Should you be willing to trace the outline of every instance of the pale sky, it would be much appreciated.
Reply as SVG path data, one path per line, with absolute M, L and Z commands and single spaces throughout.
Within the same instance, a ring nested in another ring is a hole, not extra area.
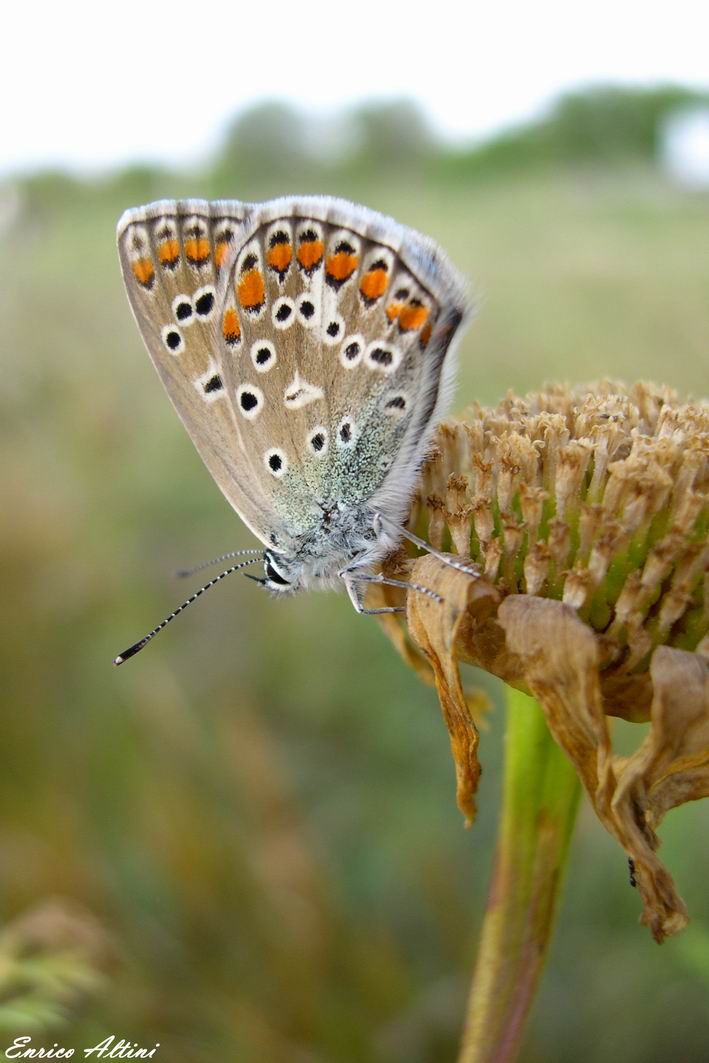
M 644 84 L 671 81 L 709 89 L 709 4 L 704 0 L 673 0 L 669 3 L 599 0 L 588 4 L 551 0 L 533 2 L 378 0 L 318 0 L 297 4 L 280 0 L 226 0 L 157 2 L 125 0 L 120 5 L 82 0 L 33 4 L 19 0 L 3 15 L 4 45 L 0 67 L 0 174 L 51 165 L 89 172 L 140 160 L 179 164 L 197 161 L 217 145 L 228 119 L 256 100 L 280 98 L 322 114 L 373 97 L 408 96 L 418 101 L 437 129 L 452 138 L 471 140 L 536 113 L 560 91 L 590 82 L 615 81 Z

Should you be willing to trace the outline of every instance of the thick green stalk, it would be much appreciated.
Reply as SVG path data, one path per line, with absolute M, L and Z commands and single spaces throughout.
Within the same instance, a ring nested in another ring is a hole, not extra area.
M 542 711 L 534 699 L 510 687 L 508 693 L 503 802 L 494 868 L 470 996 L 459 1063 L 510 1063 L 517 1058 L 526 1019 L 539 981 L 549 943 L 581 790 L 576 771 L 552 739 Z

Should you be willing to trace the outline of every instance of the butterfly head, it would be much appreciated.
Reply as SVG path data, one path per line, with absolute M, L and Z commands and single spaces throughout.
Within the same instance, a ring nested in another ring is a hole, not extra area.
M 316 587 L 323 589 L 340 585 L 341 572 L 355 566 L 366 566 L 380 559 L 391 549 L 395 542 L 383 529 L 375 530 L 371 513 L 366 507 L 343 511 L 337 507 L 326 510 L 321 522 L 300 538 L 287 544 L 288 548 L 282 551 L 269 547 L 263 552 L 264 578 L 249 577 L 267 589 L 278 594 L 292 594 L 305 589 Z
M 267 589 L 277 593 L 292 593 L 298 589 L 298 573 L 293 563 L 283 555 L 279 555 L 270 549 L 265 551 L 263 560 L 265 577 L 261 582 Z
M 258 577 L 245 573 L 246 577 L 257 583 L 265 589 L 277 594 L 286 595 L 293 594 L 304 588 L 304 567 L 301 562 L 267 548 L 263 555 L 264 577 Z

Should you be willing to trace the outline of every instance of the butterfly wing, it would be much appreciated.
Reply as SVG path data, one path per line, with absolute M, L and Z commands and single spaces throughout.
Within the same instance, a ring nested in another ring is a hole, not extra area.
M 235 416 L 233 396 L 227 394 L 213 323 L 222 319 L 217 302 L 218 277 L 229 257 L 230 249 L 250 209 L 248 205 L 233 201 L 210 202 L 190 200 L 181 202 L 164 201 L 127 211 L 119 221 L 117 236 L 120 261 L 129 301 L 146 347 L 177 412 L 216 483 L 244 521 L 263 542 L 268 542 L 269 529 L 263 525 L 264 499 L 245 462 L 243 430 Z M 237 317 L 225 337 L 232 342 L 239 342 Z
M 322 524 L 323 514 L 335 506 L 360 508 L 367 503 L 403 520 L 427 444 L 446 397 L 452 341 L 467 312 L 468 302 L 461 278 L 432 241 L 386 217 L 344 201 L 321 197 L 288 198 L 254 206 L 244 222 L 219 282 L 218 299 L 222 318 L 215 336 L 227 391 L 236 397 L 235 415 L 241 425 L 254 478 L 264 483 L 271 511 L 293 541 Z M 228 322 L 239 321 L 239 343 L 227 344 Z

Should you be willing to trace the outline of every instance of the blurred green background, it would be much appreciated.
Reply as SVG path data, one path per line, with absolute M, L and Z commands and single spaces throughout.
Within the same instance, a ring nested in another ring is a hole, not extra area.
M 627 90 L 608 88 L 565 96 L 543 119 L 468 151 L 444 145 L 409 101 L 374 103 L 341 115 L 330 153 L 308 127 L 308 117 L 281 103 L 263 104 L 238 117 L 215 156 L 191 173 L 137 167 L 89 181 L 51 172 L 21 177 L 0 185 L 3 523 L 0 911 L 9 928 L 0 940 L 0 1045 L 29 1032 L 37 1043 L 88 1046 L 111 1033 L 159 1050 L 168 1063 L 232 1060 L 242 1063 L 430 1063 L 454 1058 L 489 873 L 499 799 L 503 717 L 499 686 L 475 674 L 496 702 L 481 748 L 483 767 L 479 821 L 466 833 L 455 805 L 453 771 L 435 694 L 406 669 L 374 622 L 357 617 L 343 596 L 314 594 L 276 603 L 241 578 L 225 582 L 120 672 L 111 669 L 111 657 L 153 625 L 184 596 L 173 569 L 252 542 L 200 463 L 150 365 L 124 298 L 114 243 L 115 222 L 124 207 L 172 196 L 263 198 L 296 191 L 338 194 L 364 202 L 436 237 L 471 281 L 481 309 L 462 346 L 458 406 L 540 386 L 545 381 L 643 377 L 673 385 L 684 395 L 706 393 L 709 358 L 709 190 L 682 188 L 657 161 L 665 121 L 702 100 L 682 89 Z M 527 1063 L 705 1061 L 709 1054 L 709 809 L 690 804 L 669 815 L 662 849 L 694 919 L 686 933 L 659 948 L 637 924 L 639 909 L 622 854 L 585 807 L 581 815 L 555 941 L 522 1056 Z M 624 724 L 615 731 L 623 749 L 633 748 L 644 731 Z

